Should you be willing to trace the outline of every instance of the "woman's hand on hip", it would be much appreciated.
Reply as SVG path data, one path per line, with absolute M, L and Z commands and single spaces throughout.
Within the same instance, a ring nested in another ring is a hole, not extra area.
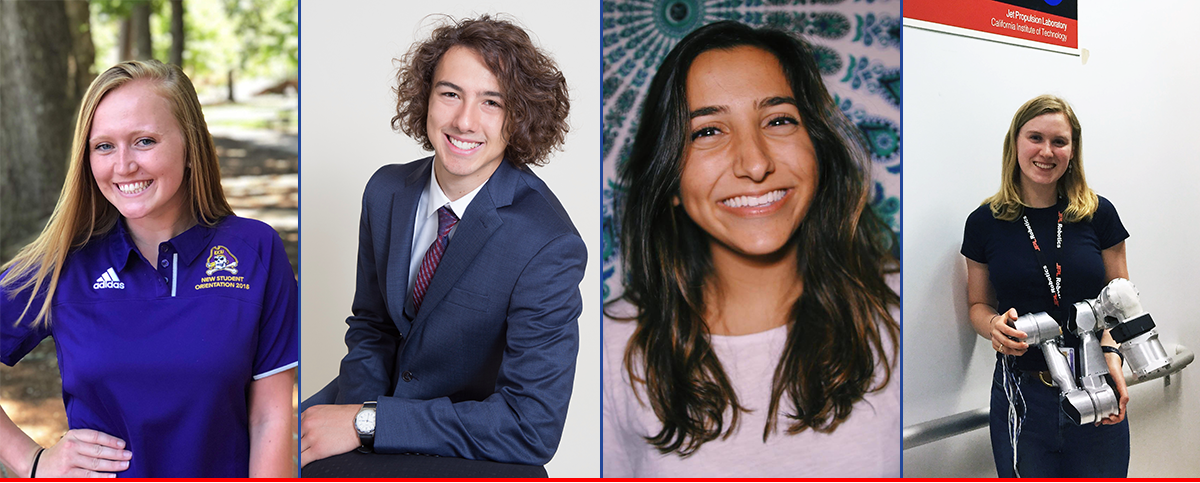
M 129 450 L 124 449 L 126 444 L 123 440 L 102 432 L 88 429 L 75 429 L 69 431 L 55 444 L 44 451 L 37 464 L 36 473 L 37 477 L 84 478 L 115 478 L 115 473 L 128 469 L 132 454 Z
M 1014 328 L 1009 324 L 1018 318 L 1015 308 L 1011 308 L 1007 311 L 996 315 L 991 318 L 991 340 L 992 348 L 1001 354 L 1019 356 L 1024 354 L 1029 346 L 1024 340 L 1027 334 Z

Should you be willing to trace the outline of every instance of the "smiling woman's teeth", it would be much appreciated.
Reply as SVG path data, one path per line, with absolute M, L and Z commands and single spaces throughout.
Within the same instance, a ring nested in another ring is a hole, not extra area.
M 119 190 L 126 194 L 135 194 L 142 191 L 150 185 L 152 181 L 140 181 L 140 182 L 120 184 L 117 184 Z
M 475 148 L 481 145 L 481 142 L 470 142 L 460 141 L 452 137 L 448 137 L 449 141 L 456 147 L 463 150 L 470 150 Z
M 751 207 L 765 206 L 775 202 L 783 198 L 787 190 L 775 190 L 760 196 L 740 196 L 727 199 L 722 201 L 724 205 L 732 208 Z
M 1033 161 L 1032 164 L 1039 168 L 1046 169 L 1053 169 L 1055 165 Z

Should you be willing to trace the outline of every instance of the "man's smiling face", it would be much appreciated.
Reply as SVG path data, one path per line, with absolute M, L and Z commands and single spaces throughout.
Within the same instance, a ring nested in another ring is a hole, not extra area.
M 427 119 L 427 131 L 435 152 L 435 168 L 439 183 L 450 199 L 456 199 L 477 187 L 487 180 L 503 160 L 507 144 L 505 125 L 506 113 L 503 93 L 498 81 L 476 51 L 457 45 L 446 52 L 435 69 Z

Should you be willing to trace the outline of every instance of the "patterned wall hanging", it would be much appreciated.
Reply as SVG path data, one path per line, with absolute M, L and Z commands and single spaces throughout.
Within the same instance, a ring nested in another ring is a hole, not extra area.
M 840 108 L 863 131 L 873 162 L 874 195 L 871 203 L 878 214 L 899 234 L 901 226 L 900 211 L 901 2 L 897 0 L 605 0 L 602 9 L 602 32 L 603 120 L 602 289 L 605 302 L 621 295 L 620 252 L 613 221 L 614 199 L 623 195 L 617 180 L 617 167 L 628 157 L 650 80 L 670 49 L 687 34 L 703 25 L 722 20 L 736 20 L 755 27 L 764 26 L 800 33 L 815 47 L 815 54 L 825 82 Z

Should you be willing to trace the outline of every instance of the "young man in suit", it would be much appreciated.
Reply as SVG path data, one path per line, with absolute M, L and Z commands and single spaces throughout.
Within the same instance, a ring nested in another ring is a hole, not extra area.
M 356 289 L 346 339 L 349 350 L 334 381 L 305 402 L 301 426 L 301 465 L 354 450 L 381 453 L 415 453 L 530 465 L 543 465 L 553 456 L 561 436 L 573 383 L 582 300 L 578 288 L 586 267 L 586 247 L 559 201 L 528 166 L 541 164 L 565 139 L 569 106 L 566 82 L 552 60 L 534 46 L 524 30 L 507 22 L 484 16 L 443 26 L 409 51 L 398 74 L 397 113 L 391 124 L 435 153 L 432 157 L 379 169 L 366 186 L 362 207 Z

